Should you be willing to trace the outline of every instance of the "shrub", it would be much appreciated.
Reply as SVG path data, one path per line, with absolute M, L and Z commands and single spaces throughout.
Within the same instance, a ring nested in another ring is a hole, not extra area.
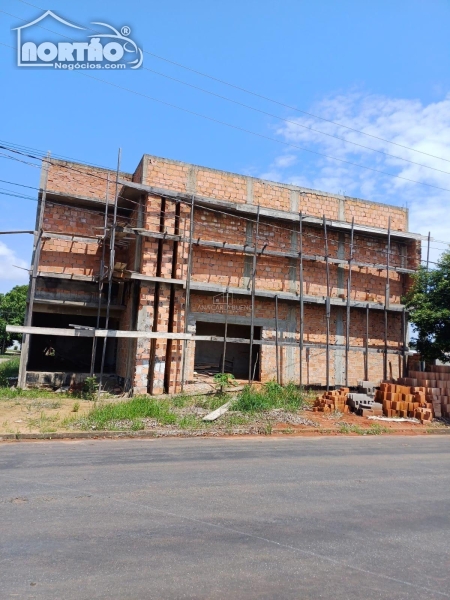
M 245 412 L 259 412 L 274 409 L 282 409 L 290 411 L 296 411 L 303 407 L 305 403 L 305 395 L 293 382 L 281 387 L 277 382 L 272 381 L 267 383 L 259 389 L 247 385 L 240 393 L 237 397 L 232 407 L 233 410 Z
M 17 357 L 0 363 L 0 387 L 5 387 L 9 386 L 8 378 L 13 378 L 18 377 L 20 359 L 21 358 Z

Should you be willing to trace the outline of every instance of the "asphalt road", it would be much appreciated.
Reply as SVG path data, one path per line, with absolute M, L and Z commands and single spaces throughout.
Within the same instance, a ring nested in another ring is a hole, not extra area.
M 419 599 L 450 598 L 450 437 L 295 438 L 135 440 L 19 443 L 0 444 L 0 598 L 77 599 L 320 599 Z

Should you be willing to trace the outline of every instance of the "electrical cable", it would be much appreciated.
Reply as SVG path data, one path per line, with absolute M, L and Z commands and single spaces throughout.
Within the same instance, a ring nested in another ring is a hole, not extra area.
M 441 157 L 397 143 L 375 135 L 351 127 L 297 108 L 286 104 L 239 86 L 189 67 L 151 52 L 143 50 L 143 53 L 196 74 L 253 96 L 289 109 L 315 118 L 320 120 L 378 140 L 433 158 L 447 162 L 450 162 L 450 159 Z M 41 10 L 46 10 L 41 7 L 23 0 L 18 0 L 20 2 Z M 23 19 L 5 11 L 0 11 L 24 21 Z M 351 141 L 341 138 L 337 138 L 349 143 L 355 143 Z M 201 88 L 196 88 L 207 93 L 213 93 Z M 85 29 L 96 32 L 95 30 L 88 27 Z M 331 135 L 324 132 L 317 131 L 324 135 Z M 51 32 L 46 27 L 38 26 Z M 62 36 L 68 39 L 74 39 L 67 36 Z M 376 149 L 370 148 L 368 149 L 378 152 Z M 144 69 L 151 71 L 145 67 Z M 228 100 L 228 98 L 223 98 Z
M 443 188 L 432 184 L 418 181 L 358 163 L 306 148 L 244 128 L 191 110 L 148 95 L 143 93 L 85 73 L 80 73 L 80 75 L 106 84 L 119 89 L 175 109 L 230 128 L 270 141 L 302 151 L 342 163 L 357 167 L 386 176 L 395 178 L 442 191 L 450 191 L 450 189 Z M 8 47 L 8 45 L 0 42 L 1 45 Z
M 99 175 L 83 171 L 80 170 L 68 165 L 58 165 L 58 166 L 75 171 L 76 172 L 93 177 L 106 181 L 106 178 Z M 46 159 L 21 152 L 21 151 L 5 148 L 8 150 L 28 157 L 37 160 L 46 161 Z M 278 229 L 289 232 L 295 231 L 285 227 L 281 227 L 273 224 L 269 224 L 268 226 L 274 229 Z M 229 216 L 229 213 L 208 207 L 202 207 L 207 210 L 217 213 L 227 215 Z M 239 217 L 243 220 L 251 222 L 257 222 L 251 219 L 243 217 Z M 138 203 L 122 196 L 118 196 L 121 198 L 127 200 L 135 204 L 139 204 Z M 321 237 L 310 234 L 310 236 L 315 238 L 321 240 Z M 24 163 L 36 167 L 35 163 Z M 387 251 L 379 250 L 380 253 L 385 253 L 386 255 Z M 366 248 L 373 250 L 373 248 L 366 246 Z M 333 240 L 333 243 L 338 243 L 337 241 Z M 51 159 L 47 161 L 51 164 Z M 186 199 L 185 203 L 188 204 L 189 203 Z M 5 156 L 7 158 L 11 158 L 6 155 Z M 370 236 L 365 236 L 368 237 L 372 239 Z M 133 210 L 132 208 L 127 210 Z M 120 207 L 123 208 L 127 207 Z

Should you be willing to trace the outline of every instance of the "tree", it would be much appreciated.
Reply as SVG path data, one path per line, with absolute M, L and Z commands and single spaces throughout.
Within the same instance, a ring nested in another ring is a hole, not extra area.
M 422 267 L 413 276 L 413 284 L 405 299 L 405 304 L 410 313 L 410 320 L 416 331 L 417 337 L 412 340 L 412 345 L 426 361 L 433 361 L 438 359 L 444 362 L 450 362 L 450 251 L 444 253 L 437 264 L 436 269 L 428 271 Z
M 25 316 L 27 295 L 28 291 L 28 285 L 16 286 L 5 294 L 0 294 L 0 342 L 2 354 L 6 348 L 16 339 L 21 340 L 21 336 L 17 334 L 11 334 L 6 332 L 6 325 L 23 325 Z

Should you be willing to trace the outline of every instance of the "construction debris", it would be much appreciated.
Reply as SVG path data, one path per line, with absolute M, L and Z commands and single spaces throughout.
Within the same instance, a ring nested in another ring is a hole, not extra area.
M 349 388 L 342 387 L 339 389 L 326 392 L 321 396 L 317 396 L 313 406 L 313 411 L 318 412 L 331 413 L 337 411 L 344 413 L 349 413 L 349 407 L 347 404 Z
M 217 409 L 206 415 L 203 419 L 203 421 L 213 421 L 215 420 L 227 412 L 231 404 L 231 401 L 228 401 L 228 402 L 224 404 Z

